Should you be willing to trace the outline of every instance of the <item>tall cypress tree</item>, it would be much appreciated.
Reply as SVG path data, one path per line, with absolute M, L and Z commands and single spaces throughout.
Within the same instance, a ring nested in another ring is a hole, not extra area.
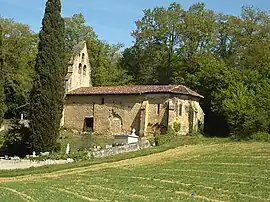
M 48 0 L 46 4 L 45 14 L 42 23 L 42 29 L 39 35 L 40 40 L 38 48 L 38 53 L 35 68 L 36 76 L 30 98 L 30 113 L 29 113 L 31 137 L 31 149 L 38 152 L 43 151 L 55 151 L 57 144 L 57 140 L 59 135 L 60 123 L 62 115 L 64 92 L 64 80 L 66 71 L 65 58 L 65 43 L 64 39 L 65 29 L 64 21 L 61 15 L 61 0 Z
M 1 70 L 0 79 L 0 124 L 2 123 L 3 119 L 5 106 L 4 93 L 4 84 L 5 76 L 4 61 L 3 44 L 3 30 L 1 24 L 0 27 L 0 72 Z

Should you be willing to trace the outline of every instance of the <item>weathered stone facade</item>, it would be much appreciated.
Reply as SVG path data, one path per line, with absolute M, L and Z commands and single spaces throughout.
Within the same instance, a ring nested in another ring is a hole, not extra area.
M 173 127 L 178 126 L 175 130 L 181 134 L 186 134 L 191 130 L 197 130 L 199 123 L 203 123 L 204 114 L 199 104 L 199 98 L 191 96 L 166 93 L 145 93 L 147 94 L 137 95 L 132 94 L 128 95 L 67 95 L 64 113 L 64 127 L 75 129 L 80 131 L 87 130 L 87 118 L 92 119 L 93 124 L 89 126 L 95 133 L 115 135 L 126 133 L 130 133 L 131 129 L 134 128 L 138 131 L 141 136 L 155 132 L 152 130 L 166 130 L 169 125 Z
M 82 42 L 74 48 L 74 54 L 71 61 L 66 79 L 66 95 L 65 106 L 63 112 L 62 126 L 80 131 L 86 131 L 90 129 L 96 133 L 110 135 L 128 134 L 134 127 L 140 136 L 145 136 L 152 133 L 158 132 L 165 132 L 170 125 L 177 132 L 184 135 L 191 131 L 197 131 L 199 123 L 203 124 L 204 114 L 199 104 L 199 100 L 203 97 L 202 96 L 182 85 L 175 86 L 171 85 L 141 86 L 127 86 L 105 87 L 91 87 L 91 80 L 90 76 L 91 72 L 87 50 L 86 43 Z

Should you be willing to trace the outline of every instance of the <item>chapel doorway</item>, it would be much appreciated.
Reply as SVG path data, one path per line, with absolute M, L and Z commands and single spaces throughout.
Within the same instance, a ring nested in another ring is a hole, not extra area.
M 94 117 L 86 117 L 84 121 L 84 126 L 83 131 L 86 132 L 93 132 L 94 126 Z

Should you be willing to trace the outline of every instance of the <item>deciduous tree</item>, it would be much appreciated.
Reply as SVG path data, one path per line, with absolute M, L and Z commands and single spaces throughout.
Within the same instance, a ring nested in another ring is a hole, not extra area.
M 269 92 L 270 64 L 269 58 L 270 42 L 270 32 L 269 28 L 270 18 L 266 12 L 250 7 L 243 7 L 241 16 L 230 16 L 207 9 L 203 3 L 194 4 L 187 10 L 181 9 L 180 5 L 173 3 L 168 8 L 158 7 L 144 11 L 144 16 L 136 22 L 137 27 L 132 34 L 135 39 L 135 45 L 125 50 L 120 64 L 134 77 L 137 84 L 184 84 L 196 90 L 205 97 L 202 105 L 206 114 L 205 119 L 206 131 L 212 135 L 232 135 L 247 138 L 258 132 L 270 132 L 269 109 L 268 105 L 269 95 L 264 92 Z
M 37 50 L 38 36 L 31 31 L 28 25 L 18 23 L 13 20 L 5 18 L 0 18 L 0 23 L 2 27 L 3 31 L 3 47 L 4 63 L 5 67 L 4 70 L 5 76 L 4 87 L 6 108 L 5 117 L 9 119 L 16 117 L 18 118 L 21 111 L 26 109 L 24 108 L 17 109 L 18 107 L 23 105 L 29 102 L 29 95 L 32 87 L 32 83 L 34 75 L 34 67 L 36 56 Z

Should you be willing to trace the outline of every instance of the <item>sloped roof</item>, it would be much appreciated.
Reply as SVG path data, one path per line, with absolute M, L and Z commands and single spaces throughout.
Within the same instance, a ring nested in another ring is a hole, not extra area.
M 113 86 L 93 87 L 82 87 L 74 90 L 68 93 L 67 95 L 111 95 L 130 94 L 135 94 L 156 93 L 170 93 L 186 95 L 190 95 L 196 97 L 203 98 L 203 96 L 182 85 L 133 85 L 129 86 Z

